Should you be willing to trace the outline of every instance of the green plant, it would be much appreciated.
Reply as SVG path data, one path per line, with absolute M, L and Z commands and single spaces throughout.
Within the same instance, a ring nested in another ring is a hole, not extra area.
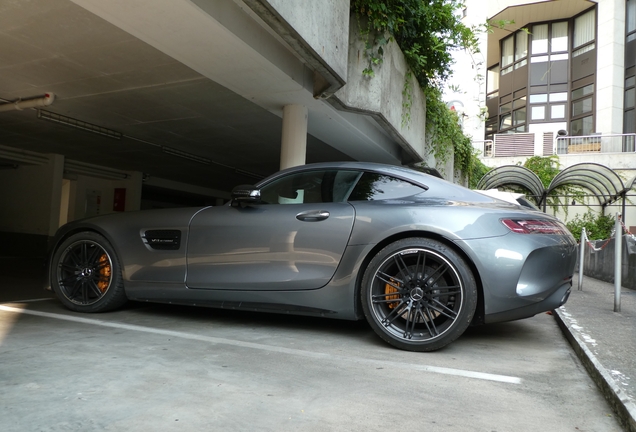
M 539 178 L 545 189 L 549 188 L 554 178 L 561 172 L 559 158 L 556 154 L 547 156 L 534 156 L 527 159 L 523 166 L 534 172 Z M 546 198 L 546 206 L 548 206 L 555 212 L 561 209 L 567 218 L 569 206 L 568 203 L 573 199 L 579 202 L 585 202 L 585 196 L 583 192 L 580 188 L 569 185 L 562 185 L 550 191 L 550 193 Z
M 429 0 L 425 2 L 420 0 L 351 0 L 351 9 L 365 25 L 361 25 L 362 36 L 365 38 L 367 59 L 369 63 L 365 73 L 372 76 L 373 68 L 381 64 L 385 46 L 393 38 L 399 45 L 415 77 L 422 87 L 439 86 L 447 79 L 451 72 L 453 49 L 467 49 L 473 52 L 478 52 L 478 43 L 475 30 L 463 24 L 458 13 L 464 6 L 462 2 L 457 0 Z
M 477 185 L 480 180 L 491 168 L 482 163 L 480 159 L 477 151 L 474 151 L 471 160 L 471 165 L 470 174 L 468 180 L 468 187 L 471 189 L 476 189 Z
M 428 87 L 423 89 L 426 97 L 427 109 L 426 122 L 427 140 L 429 153 L 432 154 L 439 165 L 444 165 L 453 153 L 455 169 L 462 171 L 464 175 L 470 177 L 472 163 L 473 147 L 470 138 L 464 135 L 459 122 L 459 118 L 457 112 L 450 110 L 442 99 L 442 95 L 440 90 L 434 87 Z
M 612 217 L 603 215 L 594 216 L 590 210 L 582 216 L 576 215 L 574 219 L 565 224 L 577 241 L 580 241 L 582 228 L 586 228 L 586 234 L 588 239 L 593 240 L 610 239 L 615 223 Z
M 442 87 L 452 71 L 452 50 L 464 49 L 472 53 L 478 52 L 478 41 L 475 33 L 476 29 L 465 26 L 457 13 L 463 8 L 463 2 L 455 0 L 351 0 L 351 9 L 356 15 L 360 23 L 361 35 L 365 43 L 365 54 L 368 63 L 363 72 L 366 77 L 374 77 L 374 69 L 381 65 L 385 47 L 393 39 L 402 50 L 411 71 L 406 74 L 402 95 L 402 103 L 403 109 L 402 126 L 407 127 L 410 122 L 410 110 L 413 100 L 411 79 L 416 79 L 424 93 L 427 105 L 426 122 L 427 141 L 429 145 L 429 154 L 433 154 L 439 166 L 443 166 L 450 156 L 454 154 L 454 166 L 470 179 L 474 155 L 471 139 L 463 134 L 457 114 L 449 109 L 442 99 Z
M 413 100 L 413 89 L 412 82 L 413 76 L 411 71 L 406 72 L 402 94 L 403 98 L 402 106 L 403 110 L 402 127 L 406 127 L 409 125 L 411 117 L 410 112 Z
M 560 165 L 558 155 L 551 155 L 549 156 L 534 156 L 527 159 L 523 165 L 524 167 L 529 169 L 537 175 L 546 189 L 549 187 L 552 180 L 560 171 Z

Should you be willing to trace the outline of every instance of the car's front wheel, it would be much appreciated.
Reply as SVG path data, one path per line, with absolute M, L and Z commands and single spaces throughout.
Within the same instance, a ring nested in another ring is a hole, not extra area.
M 459 337 L 466 330 L 472 319 L 477 305 L 477 292 L 475 279 L 464 259 L 455 251 L 439 241 L 423 238 L 410 238 L 394 242 L 377 253 L 368 266 L 363 277 L 361 290 L 362 304 L 366 319 L 377 334 L 388 343 L 398 348 L 413 351 L 432 351 L 444 347 Z
M 71 236 L 61 243 L 55 252 L 52 258 L 50 275 L 52 288 L 62 303 L 69 309 L 80 312 L 101 312 L 114 309 L 124 304 L 127 300 L 123 285 L 120 265 L 114 250 L 108 241 L 102 236 L 94 232 L 81 232 Z

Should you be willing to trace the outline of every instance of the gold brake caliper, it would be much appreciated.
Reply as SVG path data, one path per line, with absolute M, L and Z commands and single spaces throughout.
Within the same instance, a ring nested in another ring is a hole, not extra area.
M 111 273 L 111 266 L 109 263 L 107 255 L 103 254 L 99 260 L 100 267 L 99 273 L 101 277 L 97 284 L 98 287 L 102 293 L 106 291 L 110 283 Z
M 394 294 L 396 295 L 387 295 L 386 300 L 395 300 L 397 301 L 395 302 L 388 303 L 388 307 L 391 309 L 395 308 L 399 303 L 397 302 L 400 298 L 399 294 Z M 393 286 L 391 284 L 387 283 L 385 286 L 385 294 L 387 294 L 398 293 L 398 289 L 397 289 Z M 400 283 L 391 278 L 390 281 L 395 285 L 399 287 L 401 286 Z

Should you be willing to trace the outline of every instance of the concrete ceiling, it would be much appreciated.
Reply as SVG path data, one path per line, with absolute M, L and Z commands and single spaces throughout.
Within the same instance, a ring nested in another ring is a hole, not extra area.
M 0 145 L 27 151 L 63 154 L 68 159 L 122 170 L 139 171 L 151 176 L 219 190 L 228 190 L 238 183 L 249 183 L 278 170 L 282 106 L 287 103 L 302 103 L 309 106 L 310 114 L 307 161 L 348 160 L 365 156 L 355 145 L 366 138 L 373 142 L 386 140 L 386 134 L 373 125 L 352 127 L 347 113 L 337 114 L 325 101 L 315 101 L 307 90 L 312 72 L 282 43 L 255 22 L 255 18 L 238 3 L 198 1 L 206 7 L 222 4 L 232 9 L 232 22 L 238 25 L 240 20 L 251 20 L 250 32 L 263 43 L 275 47 L 272 56 L 296 71 L 286 73 L 260 57 L 258 49 L 238 37 L 187 0 L 119 1 L 22 0 L 0 2 L 0 102 L 11 102 L 53 92 L 56 100 L 43 110 L 119 132 L 123 138 L 115 139 L 38 118 L 36 109 L 0 112 Z M 203 158 L 201 163 L 164 153 L 163 146 Z M 373 154 L 373 144 L 367 151 L 369 161 L 381 157 Z M 166 23 L 175 21 L 176 27 L 168 29 Z M 142 4 L 147 8 L 125 10 Z M 0 159 L 0 166 L 13 162 Z M 358 118 L 353 123 L 369 122 Z

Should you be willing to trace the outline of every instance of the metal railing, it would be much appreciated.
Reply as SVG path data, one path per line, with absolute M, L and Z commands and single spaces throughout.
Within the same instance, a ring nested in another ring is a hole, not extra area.
M 617 153 L 636 152 L 636 133 L 630 133 L 626 134 L 598 134 L 583 136 L 560 136 L 555 139 L 554 154 L 570 154 L 593 153 Z
M 599 248 L 588 239 L 585 227 L 582 228 L 579 246 L 579 263 L 578 286 L 578 291 L 583 290 L 583 280 L 585 261 L 585 248 L 587 244 L 591 252 L 600 252 L 609 244 L 611 239 L 614 238 L 614 269 L 613 273 L 614 285 L 614 312 L 621 312 L 621 297 L 622 277 L 623 269 L 622 265 L 623 255 L 623 237 L 631 236 L 631 239 L 636 240 L 636 236 L 628 230 L 623 222 L 620 214 L 616 212 L 615 219 L 614 228 L 609 239 L 605 240 Z
M 481 147 L 483 157 L 492 157 L 494 153 L 494 149 L 493 140 L 479 140 L 477 141 L 472 141 L 474 147 Z

